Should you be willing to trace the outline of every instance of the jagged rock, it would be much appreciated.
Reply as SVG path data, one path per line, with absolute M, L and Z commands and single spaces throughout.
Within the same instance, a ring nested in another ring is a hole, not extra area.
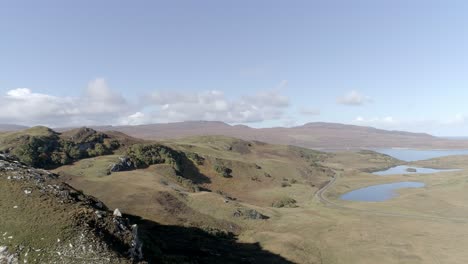
M 132 230 L 133 238 L 132 242 L 132 246 L 130 249 L 130 257 L 133 259 L 143 259 L 143 254 L 142 250 L 143 244 L 140 240 L 138 234 L 138 226 L 135 224 L 131 226 Z
M 0 263 L 3 264 L 17 264 L 18 262 L 18 255 L 14 253 L 10 253 L 8 250 L 8 247 L 4 246 L 0 246 Z
M 118 208 L 116 208 L 113 213 L 114 216 L 117 217 L 122 217 L 122 214 Z
M 135 167 L 133 163 L 128 157 L 124 156 L 125 157 L 119 157 L 119 162 L 115 163 L 110 165 L 109 171 L 112 172 L 124 171 L 134 169 Z

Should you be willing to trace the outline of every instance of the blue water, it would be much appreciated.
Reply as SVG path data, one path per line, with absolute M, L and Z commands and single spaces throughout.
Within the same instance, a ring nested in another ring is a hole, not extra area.
M 425 186 L 425 184 L 421 182 L 396 182 L 394 183 L 375 185 L 351 191 L 340 196 L 340 198 L 344 200 L 355 201 L 378 202 L 388 200 L 398 195 L 395 190 L 403 188 L 420 188 Z
M 406 161 L 411 162 L 409 161 L 414 161 L 430 159 L 440 157 L 454 155 L 468 155 L 468 149 L 456 150 L 427 150 L 405 149 L 398 149 L 390 148 L 388 149 L 375 149 L 374 151 L 385 154 L 389 155 L 400 160 Z
M 389 175 L 402 174 L 428 174 L 441 172 L 458 171 L 458 169 L 437 169 L 418 167 L 402 165 L 401 166 L 397 166 L 381 171 L 373 172 L 373 174 L 381 176 Z M 413 168 L 417 170 L 416 172 L 408 172 L 407 169 L 409 168 Z

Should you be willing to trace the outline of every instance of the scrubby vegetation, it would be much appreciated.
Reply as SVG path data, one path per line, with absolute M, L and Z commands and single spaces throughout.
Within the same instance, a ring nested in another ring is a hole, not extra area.
M 40 168 L 51 168 L 69 164 L 74 161 L 85 158 L 99 156 L 111 153 L 120 146 L 118 141 L 110 138 L 105 134 L 88 128 L 83 128 L 69 132 L 63 135 L 44 127 L 37 127 L 18 133 L 9 135 L 3 139 L 1 151 L 15 155 L 21 161 L 29 165 Z
M 304 159 L 311 163 L 312 166 L 319 164 L 319 163 L 324 161 L 327 157 L 329 157 L 333 155 L 332 153 L 326 153 L 310 149 L 303 148 L 295 146 L 288 146 L 289 150 Z
M 188 152 L 187 151 L 186 156 L 193 161 L 198 165 L 199 165 L 199 166 L 204 164 L 205 158 L 204 158 L 196 153 L 194 152 Z
M 175 180 L 184 187 L 186 188 L 192 192 L 199 192 L 200 190 L 199 186 L 195 185 L 192 180 L 182 177 L 183 176 L 176 175 L 175 177 L 174 175 Z
M 184 154 L 173 149 L 167 146 L 159 144 L 136 144 L 128 147 L 126 154 L 135 167 L 136 168 L 144 168 L 156 164 L 169 164 L 174 166 L 177 171 L 182 171 L 182 166 L 181 162 Z
M 223 164 L 221 160 L 217 159 L 215 162 L 214 167 L 214 169 L 217 173 L 226 178 L 228 178 L 232 177 L 231 172 L 232 174 L 232 169 L 229 168 Z
M 292 198 L 288 197 L 284 197 L 278 200 L 272 203 L 272 207 L 281 208 L 285 207 L 288 208 L 293 208 L 297 207 L 296 203 L 298 202 Z

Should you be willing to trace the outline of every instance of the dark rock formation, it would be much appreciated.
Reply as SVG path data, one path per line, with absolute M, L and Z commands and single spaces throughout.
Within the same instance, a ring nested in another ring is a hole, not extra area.
M 245 208 L 238 208 L 233 214 L 234 217 L 241 217 L 245 219 L 260 220 L 269 219 L 269 217 L 264 215 L 253 209 Z

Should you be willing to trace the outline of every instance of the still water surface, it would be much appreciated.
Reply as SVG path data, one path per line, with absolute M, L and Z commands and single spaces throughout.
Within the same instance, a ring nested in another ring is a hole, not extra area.
M 344 194 L 340 198 L 344 200 L 354 201 L 377 202 L 384 201 L 392 198 L 397 196 L 396 190 L 403 188 L 420 188 L 425 186 L 425 184 L 421 182 L 396 182 L 394 183 L 382 184 L 370 186 L 354 190 Z
M 389 155 L 400 160 L 406 161 L 411 162 L 409 161 L 414 161 L 430 159 L 440 157 L 454 155 L 468 155 L 468 149 L 452 150 L 426 150 L 406 149 L 390 148 L 385 149 L 375 149 L 374 151 L 385 154 Z
M 401 166 L 397 166 L 381 171 L 373 172 L 373 174 L 381 176 L 391 175 L 400 174 L 428 174 L 442 172 L 458 171 L 458 169 L 436 169 L 419 167 L 400 165 Z M 412 171 L 408 171 L 408 169 L 415 169 L 416 171 L 417 172 Z

